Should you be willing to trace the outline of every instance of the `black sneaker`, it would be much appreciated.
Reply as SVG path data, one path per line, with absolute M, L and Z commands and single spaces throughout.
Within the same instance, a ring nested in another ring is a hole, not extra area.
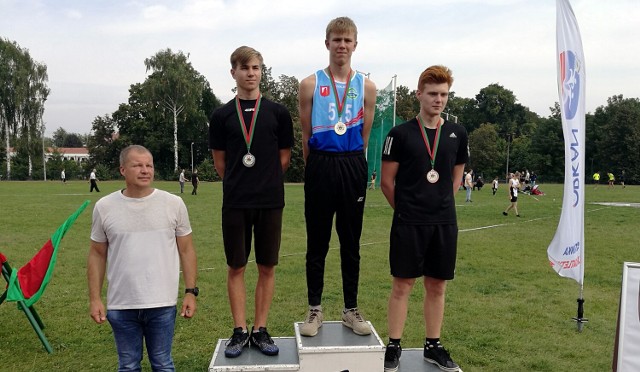
M 402 350 L 401 346 L 398 344 L 389 343 L 386 347 L 384 363 L 384 372 L 396 372 L 398 369 L 400 355 L 401 357 Z
M 270 356 L 274 356 L 279 353 L 279 349 L 270 336 L 267 331 L 266 327 L 259 327 L 258 332 L 253 332 L 253 327 L 249 338 L 252 345 L 256 347 L 264 354 Z
M 243 331 L 242 327 L 234 328 L 232 337 L 226 342 L 225 356 L 229 358 L 235 358 L 241 355 L 245 346 L 247 346 L 249 342 L 249 334 Z
M 443 371 L 453 372 L 457 372 L 460 370 L 459 367 L 451 358 L 448 351 L 439 343 L 436 345 L 425 345 L 424 350 L 424 360 L 430 363 L 435 364 Z

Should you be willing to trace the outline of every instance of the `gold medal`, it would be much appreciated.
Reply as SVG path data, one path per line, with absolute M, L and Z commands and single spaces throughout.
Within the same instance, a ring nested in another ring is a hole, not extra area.
M 249 168 L 254 166 L 255 164 L 255 155 L 254 157 L 251 153 L 247 153 L 247 154 L 243 156 L 242 161 L 245 166 Z
M 334 129 L 335 133 L 339 135 L 343 135 L 345 134 L 347 130 L 347 126 L 341 121 L 339 121 L 334 127 Z
M 426 178 L 428 182 L 432 183 L 436 183 L 439 179 L 439 175 L 438 172 L 433 169 L 426 174 Z

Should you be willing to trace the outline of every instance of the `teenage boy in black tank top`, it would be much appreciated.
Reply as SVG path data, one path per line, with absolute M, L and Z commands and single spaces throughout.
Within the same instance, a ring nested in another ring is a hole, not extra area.
M 417 278 L 422 277 L 425 290 L 424 305 L 425 333 L 424 359 L 446 371 L 458 371 L 459 367 L 439 341 L 444 314 L 446 281 L 454 278 L 458 231 L 456 219 L 455 197 L 468 157 L 468 134 L 463 126 L 442 119 L 440 115 L 446 106 L 451 85 L 453 81 L 450 70 L 443 66 L 432 66 L 425 70 L 419 78 L 417 96 L 420 103 L 420 112 L 417 117 L 392 129 L 385 140 L 383 147 L 381 177 L 381 188 L 390 205 L 395 209 L 390 236 L 390 264 L 393 280 L 388 309 L 389 342 L 385 355 L 385 371 L 397 371 L 401 352 L 400 342 L 407 315 L 408 297 Z

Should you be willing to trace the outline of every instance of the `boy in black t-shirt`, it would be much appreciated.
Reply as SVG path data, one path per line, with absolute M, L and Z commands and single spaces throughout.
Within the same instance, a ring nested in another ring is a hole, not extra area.
M 267 332 L 267 318 L 275 287 L 275 267 L 278 263 L 284 202 L 284 173 L 289 165 L 293 136 L 293 129 L 291 116 L 285 107 L 262 97 L 259 89 L 263 60 L 261 54 L 253 48 L 244 46 L 235 50 L 231 56 L 231 74 L 237 84 L 237 96 L 212 114 L 209 129 L 209 140 L 215 167 L 223 182 L 222 229 L 225 251 L 228 267 L 227 288 L 234 324 L 233 334 L 226 346 L 225 356 L 232 358 L 240 355 L 249 342 L 261 350 L 265 355 L 276 355 L 280 351 Z M 246 315 L 246 299 L 244 274 L 251 249 L 252 231 L 255 238 L 255 255 L 258 268 L 258 278 L 255 291 L 255 317 L 253 331 L 248 331 Z
M 416 97 L 420 103 L 420 114 L 415 118 L 390 130 L 383 146 L 381 177 L 381 189 L 394 211 L 390 240 L 389 259 L 393 281 L 388 310 L 389 342 L 385 355 L 385 371 L 397 371 L 401 351 L 400 341 L 407 316 L 408 297 L 417 277 L 423 277 L 425 292 L 424 303 L 426 336 L 423 359 L 447 371 L 457 371 L 459 368 L 439 341 L 444 312 L 446 281 L 454 278 L 458 231 L 455 206 L 455 198 L 468 156 L 468 134 L 463 126 L 442 119 L 440 115 L 446 106 L 451 85 L 453 81 L 450 70 L 443 66 L 431 66 L 420 75 Z

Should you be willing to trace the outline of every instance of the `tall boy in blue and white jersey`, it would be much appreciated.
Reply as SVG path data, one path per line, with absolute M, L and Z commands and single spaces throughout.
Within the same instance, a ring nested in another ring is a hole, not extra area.
M 330 65 L 303 79 L 300 85 L 299 99 L 303 152 L 305 163 L 305 213 L 307 236 L 306 271 L 309 310 L 300 331 L 303 336 L 315 336 L 322 325 L 323 317 L 321 303 L 324 284 L 324 273 L 326 256 L 328 252 L 334 215 L 336 219 L 336 229 L 340 242 L 341 269 L 343 286 L 344 308 L 342 316 L 343 324 L 359 335 L 367 335 L 371 333 L 370 327 L 359 312 L 357 303 L 360 265 L 360 243 L 367 182 L 367 165 L 365 153 L 373 119 L 376 99 L 375 84 L 351 68 L 351 57 L 357 46 L 357 28 L 353 21 L 345 16 L 331 20 L 327 27 L 325 44 L 330 56 Z

